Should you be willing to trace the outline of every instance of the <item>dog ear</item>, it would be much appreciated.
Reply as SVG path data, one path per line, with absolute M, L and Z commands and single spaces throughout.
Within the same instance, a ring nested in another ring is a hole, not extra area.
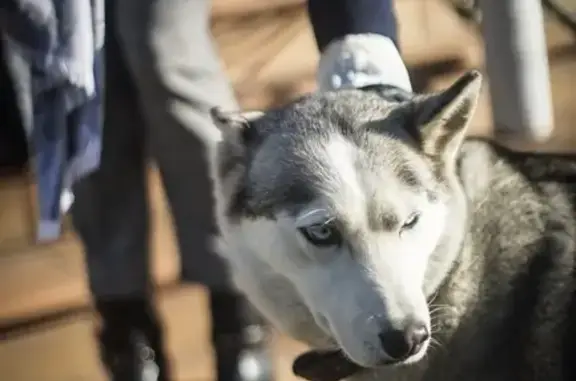
M 220 131 L 222 135 L 222 140 L 225 144 L 237 147 L 238 148 L 242 147 L 249 143 L 250 140 L 254 138 L 255 132 L 252 125 L 256 120 L 263 116 L 264 113 L 260 111 L 234 112 L 224 112 L 220 107 L 215 107 L 210 110 L 210 112 L 213 122 Z
M 216 107 L 210 110 L 210 112 L 213 122 L 221 133 L 221 140 L 215 145 L 215 149 L 210 150 L 210 161 L 212 169 L 212 175 L 219 181 L 227 185 L 220 191 L 229 192 L 237 187 L 241 177 L 245 170 L 246 160 L 249 153 L 249 145 L 253 144 L 257 138 L 257 132 L 254 126 L 254 122 L 264 114 L 258 111 L 242 112 L 225 112 Z M 233 197 L 229 193 L 226 197 Z
M 454 162 L 464 138 L 471 119 L 475 110 L 480 92 L 482 80 L 482 75 L 477 71 L 470 71 L 458 79 L 455 83 L 445 90 L 439 93 L 423 97 L 415 101 L 415 123 L 418 130 L 418 139 L 424 154 L 440 160 L 446 165 Z

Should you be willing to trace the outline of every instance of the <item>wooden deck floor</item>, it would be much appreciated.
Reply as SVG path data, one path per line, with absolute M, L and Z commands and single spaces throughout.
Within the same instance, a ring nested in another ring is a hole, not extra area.
M 104 381 L 105 377 L 98 363 L 93 338 L 96 321 L 90 311 L 81 251 L 75 238 L 69 233 L 57 244 L 34 246 L 31 241 L 34 210 L 29 192 L 31 186 L 24 177 L 0 181 L 0 381 Z M 247 108 L 263 108 L 283 102 L 313 88 L 315 67 L 318 57 L 304 10 L 296 8 L 254 16 L 215 19 L 213 29 L 222 55 L 243 106 Z M 178 273 L 178 259 L 161 186 L 152 170 L 152 203 L 155 280 L 162 286 L 158 296 L 158 301 L 168 334 L 168 345 L 178 380 L 207 380 L 212 378 L 210 349 L 207 341 L 208 323 L 205 314 L 205 296 L 201 288 L 168 286 L 174 282 Z M 422 65 L 443 57 L 460 57 L 467 67 L 480 67 L 483 59 L 481 41 L 474 30 L 457 20 L 438 0 L 397 0 L 401 29 L 401 40 L 407 62 L 417 75 Z M 550 142 L 534 148 L 557 151 L 575 151 L 576 135 L 573 130 L 576 119 L 576 103 L 573 90 L 576 73 L 576 40 L 555 23 L 549 23 L 548 30 L 553 91 L 557 130 Z M 294 379 L 289 369 L 293 356 L 302 346 L 278 335 L 274 342 L 279 381 Z M 489 100 L 486 92 L 474 122 L 473 134 L 489 135 L 491 131 Z M 46 322 L 33 324 L 9 331 L 1 329 L 15 322 L 75 308 L 75 313 Z M 457 76 L 458 72 L 431 74 L 417 78 L 423 88 L 437 89 L 446 85 Z
M 54 321 L 26 327 L 11 333 L 0 339 L 0 379 L 8 381 L 106 381 L 99 363 L 93 335 L 97 322 L 93 314 L 87 311 Z M 213 378 L 212 369 L 212 358 L 207 334 L 209 325 L 205 315 L 206 301 L 205 294 L 200 288 L 187 286 L 161 290 L 158 299 L 158 306 L 166 328 L 168 349 L 178 380 L 209 380 Z M 302 349 L 301 345 L 278 335 L 274 335 L 273 348 L 279 381 L 290 381 L 295 380 L 290 371 L 291 362 L 295 354 Z

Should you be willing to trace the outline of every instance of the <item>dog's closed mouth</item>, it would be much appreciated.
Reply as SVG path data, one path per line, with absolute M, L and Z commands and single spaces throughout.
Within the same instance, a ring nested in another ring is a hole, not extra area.
M 348 359 L 341 350 L 311 350 L 300 355 L 296 358 L 293 364 L 293 370 L 294 374 L 309 381 L 340 381 L 361 372 L 364 368 Z

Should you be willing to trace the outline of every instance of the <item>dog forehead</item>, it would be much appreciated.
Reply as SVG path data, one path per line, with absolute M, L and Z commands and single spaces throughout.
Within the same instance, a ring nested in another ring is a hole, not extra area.
M 398 141 L 380 136 L 366 136 L 358 141 L 333 131 L 322 135 L 312 135 L 304 139 L 270 139 L 255 156 L 249 171 L 251 194 L 263 204 L 276 205 L 280 209 L 298 211 L 303 206 L 322 198 L 332 209 L 348 214 L 366 214 L 366 208 L 374 208 L 381 209 L 402 195 L 403 191 L 418 190 L 425 174 L 420 173 L 420 165 Z
M 317 93 L 306 96 L 283 107 L 271 110 L 254 123 L 259 132 L 261 144 L 249 148 L 258 151 L 266 151 L 262 155 L 268 157 L 294 154 L 298 157 L 303 152 L 316 149 L 318 143 L 323 143 L 336 137 L 341 136 L 354 140 L 356 145 L 361 146 L 367 142 L 364 129 L 370 122 L 378 120 L 385 120 L 397 104 L 389 102 L 374 94 L 356 90 L 344 90 L 337 92 Z
M 338 209 L 349 209 L 351 201 L 360 205 L 368 205 L 367 201 L 378 196 L 383 200 L 386 194 L 397 195 L 397 190 L 407 186 L 414 188 L 420 185 L 423 171 L 420 158 L 400 140 L 362 127 L 369 121 L 385 118 L 393 107 L 379 98 L 356 91 L 307 97 L 286 107 L 269 112 L 253 126 L 261 133 L 260 144 L 252 146 L 244 185 L 247 189 L 243 195 L 253 211 L 264 211 L 267 216 L 286 209 L 299 210 L 302 206 L 321 198 L 327 199 L 338 205 Z
M 371 120 L 384 118 L 397 104 L 386 100 L 376 94 L 353 89 L 332 92 L 312 93 L 279 108 L 270 110 L 258 122 L 258 128 L 268 133 L 280 130 L 291 129 L 290 134 L 298 135 L 304 133 L 316 132 L 320 133 L 331 128 L 337 128 L 354 129 L 366 122 Z
M 333 94 L 329 93 L 318 97 L 311 97 L 269 114 L 259 122 L 258 128 L 266 132 L 261 144 L 253 151 L 251 164 L 253 174 L 266 173 L 276 179 L 288 179 L 292 177 L 329 181 L 336 173 L 342 178 L 347 178 L 361 171 L 369 178 L 384 173 L 386 168 L 391 168 L 404 180 L 409 183 L 414 183 L 418 177 L 415 173 L 421 168 L 419 157 L 406 143 L 402 136 L 402 120 L 387 119 L 394 107 L 381 99 L 354 90 L 349 96 L 342 96 L 345 92 Z M 380 131 L 367 126 L 375 121 L 381 121 Z

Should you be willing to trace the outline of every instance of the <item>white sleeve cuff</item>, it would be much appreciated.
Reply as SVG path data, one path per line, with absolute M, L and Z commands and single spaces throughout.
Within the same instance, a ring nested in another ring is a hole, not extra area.
M 358 34 L 356 35 L 348 35 L 341 39 L 331 42 L 322 53 L 318 68 L 317 79 L 320 90 L 333 90 L 343 88 L 354 88 L 378 84 L 392 85 L 407 91 L 412 92 L 410 80 L 407 69 L 397 49 L 392 40 L 384 36 L 375 34 Z

